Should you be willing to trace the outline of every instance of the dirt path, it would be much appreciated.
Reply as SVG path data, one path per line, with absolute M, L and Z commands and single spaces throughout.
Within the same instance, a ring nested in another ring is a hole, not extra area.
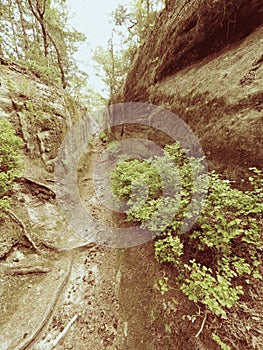
M 118 349 L 117 345 L 120 341 L 117 337 L 119 324 L 118 305 L 118 290 L 116 287 L 116 269 L 118 262 L 117 252 L 95 247 L 96 248 L 76 252 L 73 262 L 71 274 L 68 282 L 60 296 L 59 300 L 45 328 L 34 342 L 28 349 L 40 350 L 49 350 L 53 348 L 64 329 L 73 317 L 75 321 L 61 340 L 54 348 L 57 349 L 81 349 L 85 350 L 98 349 Z
M 81 248 L 75 249 L 70 253 L 72 258 L 72 270 L 68 281 L 60 295 L 58 302 L 45 326 L 40 333 L 27 349 L 37 350 L 66 349 L 94 350 L 95 349 L 123 349 L 123 336 L 122 325 L 119 318 L 119 304 L 120 268 L 121 250 L 102 247 L 94 245 L 92 248 Z M 85 164 L 81 168 L 79 185 L 79 189 L 83 201 L 92 212 L 96 219 L 103 218 L 104 223 L 111 224 L 112 220 L 111 214 L 100 205 L 97 201 L 93 186 L 93 173 L 97 157 L 101 149 L 100 147 L 92 157 L 84 160 Z

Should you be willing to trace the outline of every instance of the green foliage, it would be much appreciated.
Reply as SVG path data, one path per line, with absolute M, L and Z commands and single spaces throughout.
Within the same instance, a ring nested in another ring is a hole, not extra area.
M 155 285 L 156 289 L 158 289 L 163 296 L 167 291 L 169 291 L 170 288 L 168 284 L 168 278 L 169 277 L 165 276 L 161 279 L 159 279 Z
M 186 152 L 177 144 L 165 146 L 163 156 L 143 161 L 135 159 L 119 163 L 111 176 L 113 194 L 119 199 L 126 201 L 127 207 L 126 213 L 128 221 L 140 222 L 142 228 L 149 229 L 157 234 L 155 241 L 155 257 L 161 263 L 167 263 L 175 265 L 179 273 L 175 282 L 189 299 L 205 305 L 217 315 L 226 316 L 226 310 L 236 304 L 243 292 L 242 286 L 237 283 L 243 275 L 248 282 L 250 278 L 262 278 L 259 271 L 260 259 L 260 252 L 258 248 L 262 246 L 263 217 L 263 173 L 259 170 L 252 167 L 250 181 L 252 189 L 248 191 L 243 191 L 232 188 L 229 181 L 223 180 L 213 172 L 209 176 L 209 188 L 205 204 L 193 228 L 188 232 L 182 234 L 182 222 L 196 214 L 195 210 L 189 212 L 189 206 L 195 191 L 204 191 L 204 182 L 202 176 L 193 184 L 192 173 L 192 166 L 198 171 L 202 160 L 187 159 Z
M 15 135 L 15 132 L 10 122 L 4 118 L 0 118 L 0 215 L 5 208 L 9 206 L 9 199 L 6 195 L 7 191 L 11 188 L 11 186 L 14 181 L 20 174 L 22 166 L 22 162 L 21 159 L 22 153 L 21 149 L 23 145 L 23 143 L 21 139 Z
M 191 166 L 188 161 L 184 163 L 183 159 L 187 159 L 183 150 L 180 155 L 175 156 L 178 145 L 176 144 L 165 148 L 163 157 L 158 157 L 144 161 L 136 160 L 126 161 L 119 163 L 115 171 L 111 175 L 113 192 L 116 196 L 122 200 L 126 200 L 128 205 L 127 215 L 129 221 L 141 221 L 143 227 L 159 233 L 163 232 L 167 226 L 168 221 L 171 229 L 180 228 L 183 219 L 187 214 L 187 208 L 190 202 L 190 198 L 188 190 L 192 190 L 193 183 L 191 173 Z M 177 207 L 177 216 L 170 222 L 170 217 L 174 217 L 174 213 Z M 177 166 L 183 164 L 178 172 Z M 165 197 L 161 196 L 165 191 Z
M 109 90 L 110 97 L 112 97 L 117 93 L 121 86 L 125 78 L 128 68 L 128 62 L 120 51 L 116 50 L 113 42 L 113 38 L 111 38 L 108 43 L 108 48 L 103 48 L 102 46 L 98 46 L 94 51 L 93 55 L 93 59 L 96 63 L 95 67 L 97 72 L 97 76 L 105 83 Z
M 106 142 L 110 139 L 109 138 L 105 131 L 100 131 L 99 136 L 99 138 L 102 140 L 100 141 Z
M 42 56 L 40 52 L 39 52 L 38 56 L 35 52 L 40 50 L 38 49 L 37 49 L 30 55 L 30 59 L 26 60 L 21 59 L 17 61 L 22 67 L 31 72 L 38 77 L 41 77 L 42 80 L 46 82 L 51 82 L 56 84 L 60 84 L 60 74 L 57 66 L 55 65 L 50 66 L 50 63 L 49 63 L 47 58 Z
M 223 342 L 220 338 L 219 336 L 214 333 L 213 332 L 212 337 L 221 348 L 223 350 L 231 350 L 231 347 Z
M 142 43 L 145 37 L 148 30 L 153 27 L 155 21 L 159 11 L 163 8 L 164 4 L 164 0 L 133 0 L 127 5 L 119 5 L 113 14 L 115 25 L 121 27 L 125 27 L 128 34 L 128 38 L 126 40 L 132 43 L 138 44 Z
M 263 194 L 262 190 L 263 186 L 263 176 L 262 171 L 254 167 L 250 168 L 249 168 L 253 174 L 253 176 L 251 176 L 250 175 L 249 180 L 253 188 L 252 193 L 258 197 L 262 199 L 263 198 Z
M 158 240 L 155 243 L 155 256 L 157 260 L 161 263 L 168 262 L 172 262 L 177 265 L 181 262 L 178 258 L 183 254 L 183 245 L 180 240 L 181 239 L 177 236 L 173 237 L 171 232 L 165 236 L 165 238 Z
M 141 197 L 140 193 L 145 184 L 149 185 L 148 191 L 149 195 L 153 198 L 159 196 L 160 182 L 161 180 L 159 175 L 157 169 L 152 166 L 149 162 L 143 162 L 139 160 L 135 160 L 131 161 L 125 161 L 119 164 L 116 172 L 113 173 L 111 177 L 113 186 L 113 192 L 122 200 L 127 200 L 131 207 L 133 208 L 137 205 L 138 201 L 138 197 L 137 196 Z M 136 173 L 136 180 L 133 178 Z M 132 214 L 136 215 L 135 213 Z
M 189 271 L 189 277 L 184 279 L 180 286 L 180 288 L 184 294 L 188 296 L 189 299 L 195 302 L 200 302 L 208 306 L 210 310 L 217 315 L 221 315 L 226 318 L 226 313 L 223 307 L 231 308 L 235 304 L 238 299 L 240 294 L 243 294 L 242 288 L 241 286 L 231 287 L 231 281 L 232 280 L 221 274 L 217 273 L 215 277 L 213 275 L 213 271 L 205 266 L 195 262 L 195 260 L 192 260 L 190 265 L 185 263 L 184 268 Z
M 0 52 L 4 59 L 17 63 L 39 77 L 50 83 L 61 85 L 64 89 L 68 86 L 73 90 L 77 87 L 84 86 L 86 81 L 86 74 L 77 67 L 74 55 L 78 49 L 78 45 L 86 39 L 84 35 L 68 25 L 69 12 L 65 1 L 43 0 L 14 0 L 16 1 L 3 0 L 0 6 L 0 22 L 2 38 L 0 40 Z
M 99 46 L 94 52 L 93 58 L 96 63 L 97 74 L 107 86 L 109 90 L 110 99 L 119 91 L 124 81 L 133 58 L 138 47 L 143 43 L 147 33 L 153 26 L 160 10 L 164 5 L 164 0 L 132 0 L 129 4 L 125 5 L 119 4 L 116 9 L 111 15 L 115 26 L 108 41 L 108 47 L 105 49 Z

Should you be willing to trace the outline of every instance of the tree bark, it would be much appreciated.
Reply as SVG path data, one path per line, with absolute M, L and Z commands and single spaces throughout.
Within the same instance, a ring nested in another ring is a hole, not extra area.
M 48 55 L 48 35 L 44 19 L 44 16 L 46 8 L 46 0 L 44 1 L 44 5 L 42 11 L 41 9 L 38 0 L 36 2 L 36 10 L 34 7 L 32 0 L 28 0 L 28 3 L 33 14 L 38 21 L 41 27 L 42 35 L 43 36 L 44 52 L 45 57 L 49 56 Z
M 16 0 L 17 5 L 18 7 L 20 18 L 22 31 L 24 43 L 24 47 L 25 53 L 28 49 L 28 46 L 27 33 L 26 33 L 24 17 L 23 10 L 21 2 L 21 0 Z
M 55 49 L 57 56 L 57 60 L 61 76 L 61 81 L 63 89 L 66 89 L 67 85 L 67 83 L 65 75 L 64 67 L 63 66 L 62 57 L 58 47 L 55 41 L 52 36 L 48 33 L 48 36 Z
M 109 48 L 111 59 L 111 69 L 110 76 L 111 74 L 110 82 L 111 80 L 110 87 L 110 96 L 113 96 L 115 93 L 116 86 L 115 69 L 115 60 L 114 53 L 113 38 L 113 34 L 111 38 L 109 41 Z

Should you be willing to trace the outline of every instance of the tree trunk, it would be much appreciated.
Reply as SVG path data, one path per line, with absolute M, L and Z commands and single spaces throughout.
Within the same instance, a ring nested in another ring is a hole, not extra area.
M 27 34 L 25 28 L 25 24 L 23 10 L 21 2 L 21 0 L 16 0 L 16 1 L 18 8 L 20 16 L 21 25 L 23 37 L 24 43 L 24 47 L 25 53 L 28 49 L 28 45 Z
M 11 23 L 11 25 L 14 41 L 15 41 L 14 46 L 14 50 L 17 57 L 19 60 L 21 57 L 21 56 L 18 49 L 17 42 L 17 36 L 16 29 L 14 25 L 14 18 L 12 14 L 13 12 L 11 8 L 12 7 L 12 3 L 11 0 L 9 0 L 8 3 L 8 9 L 9 19 Z
M 116 73 L 115 60 L 114 49 L 113 38 L 113 34 L 112 32 L 112 36 L 108 43 L 109 43 L 109 49 L 111 60 L 111 64 L 110 81 L 110 97 L 112 97 L 116 92 L 117 83 L 116 80 Z
M 55 49 L 57 56 L 57 60 L 59 68 L 61 75 L 61 81 L 63 89 L 66 89 L 67 85 L 66 76 L 65 78 L 65 73 L 62 60 L 62 57 L 58 47 L 55 41 L 52 36 L 48 33 L 48 36 Z
M 46 1 L 44 1 L 44 5 L 42 11 L 41 9 L 38 0 L 36 2 L 36 10 L 33 5 L 32 0 L 28 0 L 28 3 L 33 14 L 38 21 L 41 27 L 42 35 L 43 36 L 44 52 L 45 57 L 49 56 L 48 55 L 48 35 L 45 24 L 44 17 L 46 5 Z

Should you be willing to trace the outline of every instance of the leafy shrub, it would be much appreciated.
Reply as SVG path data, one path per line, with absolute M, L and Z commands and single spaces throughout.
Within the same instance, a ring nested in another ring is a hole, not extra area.
M 18 137 L 16 135 L 11 123 L 5 118 L 0 118 L 0 215 L 4 208 L 8 207 L 9 203 L 9 198 L 5 195 L 10 188 L 15 179 L 18 177 L 21 171 L 22 164 L 21 157 L 22 153 L 21 149 L 23 145 L 22 140 Z
M 162 295 L 163 295 L 167 292 L 169 291 L 169 286 L 167 282 L 168 282 L 168 278 L 169 277 L 165 276 L 164 277 L 158 280 L 155 284 L 155 288 L 159 290 Z
M 99 136 L 100 140 L 105 143 L 109 140 L 109 136 L 107 134 L 103 129 L 101 132 L 100 130 Z
M 178 236 L 173 237 L 171 232 L 164 238 L 156 241 L 155 246 L 155 255 L 158 260 L 160 263 L 167 262 L 172 262 L 176 264 L 180 263 L 179 257 L 183 254 L 183 245 Z
M 217 315 L 221 315 L 226 317 L 226 313 L 223 307 L 231 308 L 235 304 L 238 299 L 240 294 L 243 294 L 242 288 L 241 286 L 231 287 L 231 278 L 217 272 L 215 277 L 212 270 L 212 269 L 198 263 L 194 261 L 190 261 L 191 265 L 186 264 L 185 267 L 189 272 L 189 277 L 184 279 L 179 287 L 187 297 L 195 302 L 200 302 L 208 306 L 210 310 L 214 312 Z
M 138 194 L 140 197 L 140 192 L 141 188 L 140 184 L 149 185 L 148 191 L 150 196 L 154 198 L 159 196 L 160 183 L 161 179 L 157 171 L 150 163 L 134 159 L 136 160 L 120 162 L 118 166 L 118 171 L 114 172 L 111 177 L 113 186 L 113 190 L 119 199 L 129 201 L 131 208 L 134 204 L 134 200 Z
M 164 156 L 152 158 L 144 161 L 136 159 L 120 162 L 111 176 L 113 193 L 120 199 L 127 202 L 128 207 L 127 214 L 128 221 L 137 221 L 141 222 L 143 228 L 147 228 L 155 232 L 162 233 L 166 228 L 179 229 L 182 225 L 183 219 L 186 218 L 193 190 L 192 167 L 197 161 L 191 158 L 191 165 L 183 151 L 178 152 L 178 144 L 166 146 L 164 150 Z M 174 212 L 178 212 L 175 218 Z
M 197 303 L 202 303 L 217 315 L 226 316 L 226 309 L 232 307 L 243 293 L 242 287 L 235 282 L 240 276 L 262 278 L 259 272 L 259 252 L 258 247 L 262 246 L 263 212 L 263 175 L 261 171 L 254 168 L 250 169 L 252 173 L 250 181 L 253 190 L 243 191 L 232 188 L 229 181 L 220 179 L 220 176 L 212 172 L 209 176 L 209 187 L 205 204 L 194 226 L 187 233 L 182 233 L 182 224 L 185 219 L 191 220 L 196 214 L 195 210 L 189 210 L 196 190 L 202 193 L 205 182 L 201 175 L 194 188 L 192 166 L 198 170 L 202 160 L 187 159 L 185 153 L 177 143 L 165 147 L 163 157 L 157 157 L 143 161 L 137 159 L 120 162 L 112 173 L 111 177 L 113 193 L 119 199 L 127 203 L 127 221 L 139 222 L 142 228 L 149 229 L 156 233 L 155 246 L 155 257 L 161 263 L 174 264 L 179 271 L 178 276 L 175 282 L 187 297 Z

